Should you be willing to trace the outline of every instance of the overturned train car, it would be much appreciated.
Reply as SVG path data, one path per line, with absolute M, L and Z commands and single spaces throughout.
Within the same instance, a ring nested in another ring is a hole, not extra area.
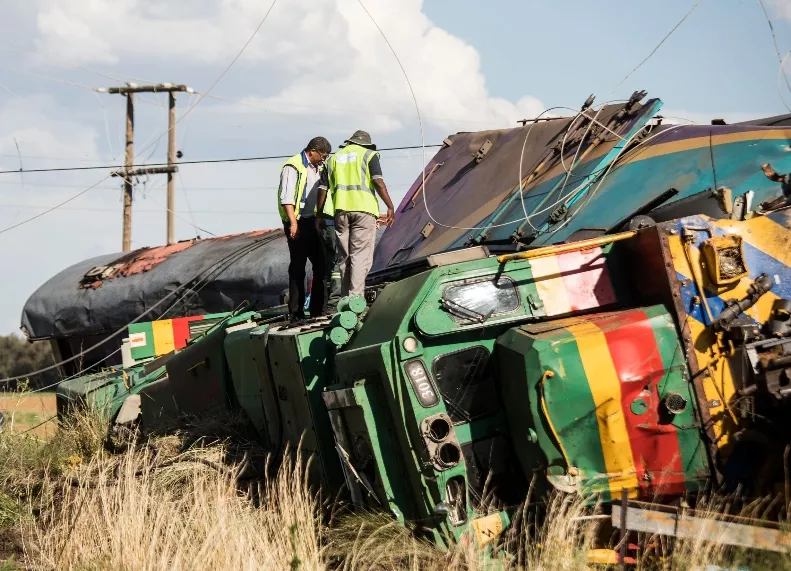
M 791 216 L 785 205 L 786 179 L 763 165 L 768 154 L 783 173 L 791 130 L 750 126 L 712 135 L 689 132 L 688 148 L 732 154 L 738 162 L 718 171 L 730 186 L 691 190 L 706 168 L 686 165 L 684 152 L 664 173 L 676 183 L 674 194 L 653 170 L 649 185 L 627 177 L 622 185 L 602 186 L 604 175 L 625 168 L 618 157 L 634 151 L 658 104 L 642 106 L 635 100 L 584 121 L 590 128 L 603 123 L 592 151 L 590 135 L 580 132 L 566 150 L 576 127 L 572 118 L 538 150 L 531 147 L 530 180 L 499 193 L 495 177 L 486 207 L 475 213 L 437 209 L 472 223 L 425 226 L 427 209 L 441 192 L 428 197 L 438 170 L 430 165 L 400 209 L 414 212 L 386 231 L 377 249 L 378 271 L 371 276 L 365 298 L 343 299 L 334 315 L 290 326 L 273 313 L 255 311 L 224 315 L 208 329 L 188 335 L 181 350 L 131 353 L 128 368 L 63 382 L 58 391 L 62 411 L 77 398 L 109 409 L 116 424 L 140 423 L 145 430 L 182 413 L 204 413 L 218 408 L 244 411 L 265 445 L 274 451 L 302 438 L 304 450 L 317 456 L 311 467 L 311 480 L 332 494 L 344 487 L 354 503 L 388 511 L 400 521 L 418 521 L 441 542 L 471 537 L 485 545 L 503 533 L 531 485 L 596 500 L 670 502 L 697 492 L 712 483 L 752 495 L 772 494 L 783 481 L 783 455 L 789 442 L 788 401 L 791 390 Z M 576 175 L 574 202 L 524 235 L 515 224 L 508 235 L 496 221 L 519 198 L 557 203 L 564 195 L 551 164 L 562 156 L 572 167 L 581 155 L 583 171 Z M 471 153 L 452 142 L 438 153 L 461 165 L 448 191 L 465 192 L 466 177 L 497 173 L 497 143 Z M 609 200 L 610 211 L 595 228 L 585 214 L 594 201 Z M 515 140 L 512 132 L 499 132 L 497 140 Z M 517 130 L 523 139 L 531 136 L 527 126 Z

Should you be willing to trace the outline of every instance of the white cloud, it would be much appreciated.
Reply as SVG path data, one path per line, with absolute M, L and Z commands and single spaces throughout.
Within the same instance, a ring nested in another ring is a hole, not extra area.
M 336 144 L 358 127 L 369 130 L 380 145 L 417 142 L 417 121 L 412 97 L 394 55 L 356 0 L 279 0 L 257 36 L 213 94 L 245 102 L 245 107 L 207 98 L 176 130 L 180 149 L 187 132 L 185 159 L 295 153 L 312 135 L 325 134 Z M 200 90 L 210 86 L 253 33 L 271 0 L 29 0 L 12 21 L 0 22 L 0 30 L 21 31 L 9 58 L 16 69 L 37 65 L 41 74 L 97 85 L 110 82 L 77 67 L 100 68 L 123 78 L 138 73 L 164 81 L 183 81 Z M 432 23 L 422 11 L 422 0 L 364 0 L 396 51 L 415 89 L 429 144 L 456 130 L 505 127 L 544 108 L 537 99 L 526 97 L 516 102 L 493 96 L 487 88 L 477 49 Z M 0 169 L 19 168 L 14 139 L 19 143 L 25 168 L 65 166 L 99 158 L 117 164 L 124 124 L 123 98 L 110 95 L 97 96 L 107 115 L 103 116 L 94 93 L 12 74 L 6 81 L 26 95 L 24 100 L 0 97 Z M 17 273 L 0 302 L 0 334 L 17 328 L 23 302 L 41 283 L 69 265 L 92 256 L 119 250 L 121 213 L 117 179 L 109 179 L 63 208 L 0 236 L 0 266 Z M 279 226 L 274 200 L 279 161 L 185 166 L 179 171 L 198 225 L 218 234 Z M 0 230 L 77 193 L 108 175 L 107 170 L 0 177 L 0 204 L 19 206 L 0 208 Z M 165 237 L 164 180 L 152 177 L 146 190 L 136 189 L 132 247 L 162 243 Z M 383 154 L 383 166 L 394 200 L 399 201 L 424 162 L 420 152 Z M 136 151 L 165 130 L 164 110 L 144 104 L 141 96 L 136 107 Z M 193 236 L 187 204 L 180 187 L 176 195 L 178 240 Z M 164 160 L 164 140 L 142 154 L 156 161 Z M 34 95 L 44 87 L 52 89 L 48 97 Z M 34 52 L 26 61 L 16 49 Z M 181 110 L 189 97 L 178 97 Z
M 375 118 L 368 126 L 371 131 L 390 132 L 417 121 L 411 93 L 398 64 L 382 36 L 356 0 L 280 0 L 237 65 L 249 74 L 248 86 L 258 89 L 248 95 L 253 103 L 285 109 L 296 115 L 317 115 L 324 106 L 356 110 Z M 69 65 L 112 64 L 132 58 L 220 66 L 232 59 L 256 27 L 268 5 L 257 0 L 226 0 L 221 3 L 149 0 L 37 0 L 42 4 L 37 24 L 41 35 L 36 41 L 39 61 Z M 476 48 L 433 24 L 422 11 L 422 0 L 366 0 L 365 5 L 389 39 L 414 88 L 422 115 L 431 123 L 445 130 L 462 121 L 482 121 L 491 127 L 512 125 L 515 120 L 542 111 L 541 102 L 529 96 L 514 102 L 489 95 Z
M 791 3 L 788 2 L 788 0 L 769 0 L 769 3 L 774 13 L 783 18 L 791 21 Z

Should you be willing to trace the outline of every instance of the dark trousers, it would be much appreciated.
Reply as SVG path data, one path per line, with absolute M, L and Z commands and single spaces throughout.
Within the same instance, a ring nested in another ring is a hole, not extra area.
M 341 288 L 339 268 L 339 258 L 337 252 L 337 239 L 333 219 L 329 219 L 323 228 L 321 233 L 321 237 L 324 245 L 325 257 L 325 280 L 328 293 L 328 305 L 333 307 L 337 306 L 337 303 L 340 298 L 340 292 Z
M 325 285 L 324 279 L 326 274 L 323 242 L 315 226 L 315 218 L 303 218 L 298 220 L 298 231 L 296 239 L 289 238 L 289 223 L 284 224 L 290 256 L 289 272 L 289 314 L 302 317 L 304 315 L 306 263 L 310 259 L 313 274 L 309 310 L 311 316 L 320 316 L 326 311 Z

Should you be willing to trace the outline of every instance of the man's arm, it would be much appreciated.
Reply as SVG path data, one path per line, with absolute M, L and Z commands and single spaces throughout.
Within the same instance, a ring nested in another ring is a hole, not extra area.
M 316 218 L 316 227 L 320 230 L 324 227 L 325 223 L 323 213 L 326 201 L 328 197 L 329 180 L 328 173 L 328 166 L 325 166 L 322 170 L 318 186 Z
M 389 195 L 385 182 L 382 178 L 374 179 L 374 185 L 378 194 L 387 208 L 387 213 L 380 221 L 388 226 L 392 226 L 395 220 L 394 207 Z
M 289 221 L 289 226 L 288 237 L 292 239 L 296 238 L 298 231 L 298 225 L 295 214 L 294 207 L 292 204 L 283 204 L 284 210 L 286 211 Z
M 376 192 L 382 200 L 387 208 L 387 213 L 384 217 L 380 217 L 378 221 L 392 227 L 395 219 L 394 212 L 394 207 L 389 195 L 386 185 L 383 179 L 382 171 L 378 152 L 371 160 L 369 164 L 369 170 L 371 174 Z
M 289 230 L 286 235 L 293 240 L 297 235 L 298 226 L 295 214 L 294 203 L 295 205 L 296 183 L 297 175 L 296 170 L 292 167 L 286 165 L 281 174 L 281 187 L 280 202 L 287 214 L 289 222 Z
M 320 230 L 324 227 L 325 223 L 323 212 L 324 207 L 327 197 L 327 189 L 319 186 L 317 198 L 317 202 L 316 227 Z

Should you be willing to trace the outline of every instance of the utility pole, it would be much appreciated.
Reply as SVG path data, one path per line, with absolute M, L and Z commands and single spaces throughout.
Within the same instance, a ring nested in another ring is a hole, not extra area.
M 167 173 L 167 245 L 175 243 L 175 175 L 177 167 L 175 167 L 176 152 L 175 148 L 176 144 L 175 129 L 176 115 L 175 96 L 173 91 L 168 92 L 169 106 L 169 118 L 168 143 L 167 166 L 173 170 Z
M 131 249 L 131 234 L 132 212 L 133 190 L 131 178 L 125 173 L 124 180 L 123 215 L 122 238 L 122 252 L 129 252 Z M 131 92 L 126 94 L 126 140 L 125 151 L 124 172 L 127 173 L 132 169 L 134 162 L 134 96 Z
M 194 90 L 185 85 L 167 83 L 141 86 L 133 83 L 127 83 L 126 86 L 96 89 L 97 92 L 123 95 L 127 98 L 126 115 L 126 144 L 124 170 L 111 172 L 112 176 L 121 176 L 124 181 L 123 219 L 122 240 L 122 251 L 127 252 L 131 250 L 131 233 L 133 192 L 132 177 L 151 174 L 168 174 L 166 211 L 167 230 L 167 245 L 175 243 L 175 174 L 178 170 L 176 164 L 175 133 L 176 115 L 175 92 L 194 93 Z M 150 167 L 134 168 L 134 93 L 154 93 L 167 92 L 169 110 L 167 167 Z

